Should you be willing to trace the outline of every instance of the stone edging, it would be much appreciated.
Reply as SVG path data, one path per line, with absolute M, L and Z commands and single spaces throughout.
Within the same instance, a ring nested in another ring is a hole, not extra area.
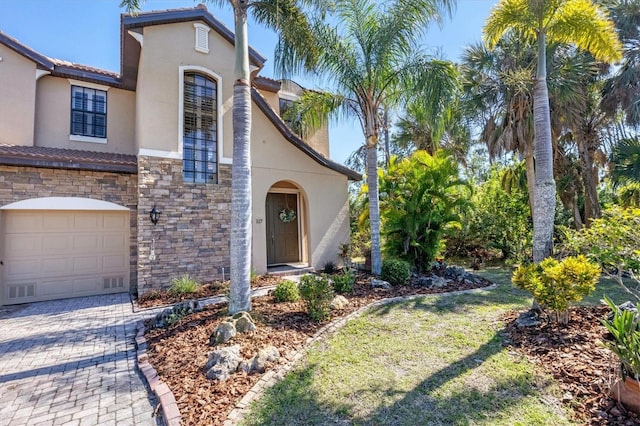
M 222 426 L 235 426 L 242 420 L 247 413 L 250 404 L 255 400 L 259 399 L 267 389 L 273 386 L 280 380 L 298 364 L 312 344 L 316 342 L 325 340 L 334 334 L 350 321 L 358 317 L 368 310 L 380 306 L 426 297 L 430 297 L 449 296 L 474 293 L 490 290 L 497 288 L 495 283 L 488 286 L 474 289 L 430 294 L 422 294 L 381 299 L 359 309 L 346 316 L 329 323 L 316 332 L 313 336 L 307 339 L 303 348 L 293 354 L 285 364 L 276 369 L 269 371 L 262 376 L 258 381 L 243 397 L 229 414 Z
M 350 321 L 356 318 L 369 309 L 393 303 L 412 300 L 417 298 L 445 296 L 467 294 L 490 290 L 496 288 L 498 284 L 493 284 L 486 287 L 460 291 L 429 294 L 421 294 L 381 299 L 363 307 L 344 317 L 335 320 L 325 325 L 312 336 L 307 339 L 303 348 L 293 354 L 287 362 L 278 368 L 266 372 L 236 405 L 227 417 L 223 426 L 235 426 L 247 414 L 250 403 L 262 396 L 266 390 L 274 385 L 296 366 L 303 357 L 308 349 L 313 343 L 326 339 L 336 332 Z M 147 342 L 144 336 L 145 331 L 144 320 L 139 320 L 137 324 L 136 344 L 138 369 L 142 372 L 151 390 L 158 399 L 165 426 L 178 426 L 182 424 L 182 418 L 175 397 L 167 384 L 160 380 L 155 369 L 148 361 L 148 356 L 146 352 Z

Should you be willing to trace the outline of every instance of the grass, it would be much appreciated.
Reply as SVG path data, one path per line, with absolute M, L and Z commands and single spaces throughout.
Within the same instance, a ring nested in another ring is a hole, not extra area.
M 511 269 L 484 269 L 479 274 L 497 283 L 497 288 L 472 295 L 424 297 L 405 302 L 370 309 L 362 316 L 350 322 L 329 340 L 310 348 L 304 362 L 253 404 L 242 425 L 413 425 L 418 424 L 441 425 L 509 425 L 572 424 L 568 414 L 558 400 L 558 391 L 552 380 L 536 371 L 534 366 L 503 346 L 502 325 L 498 318 L 506 311 L 531 307 L 532 299 L 528 293 L 514 288 L 510 285 Z M 614 281 L 602 279 L 593 295 L 584 300 L 583 304 L 597 304 L 605 293 L 619 303 L 629 298 Z

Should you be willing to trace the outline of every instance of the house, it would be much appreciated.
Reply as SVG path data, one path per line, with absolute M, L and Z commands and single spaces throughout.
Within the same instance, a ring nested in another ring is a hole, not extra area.
M 0 31 L 0 305 L 124 291 L 143 293 L 168 286 L 173 277 L 188 274 L 202 282 L 222 279 L 230 268 L 229 243 L 230 228 L 234 35 L 202 6 L 193 8 L 124 15 L 121 19 L 121 73 L 114 73 L 44 56 Z M 303 142 L 279 117 L 280 105 L 300 94 L 299 86 L 258 76 L 266 59 L 251 48 L 252 86 L 252 268 L 258 273 L 266 273 L 269 265 L 300 263 L 319 269 L 328 261 L 336 261 L 339 245 L 349 240 L 347 181 L 361 178 L 355 172 L 330 160 L 326 129 Z M 152 222 L 150 212 L 159 212 Z

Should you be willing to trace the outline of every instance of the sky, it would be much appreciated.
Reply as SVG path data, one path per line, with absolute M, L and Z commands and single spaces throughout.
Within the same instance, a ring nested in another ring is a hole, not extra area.
M 119 7 L 120 0 L 0 0 L 0 30 L 43 55 L 111 71 L 120 72 L 120 15 L 125 10 Z M 465 47 L 481 40 L 481 31 L 485 20 L 497 0 L 458 0 L 456 10 L 452 19 L 445 21 L 441 28 L 435 23 L 423 39 L 423 48 L 453 61 L 458 60 Z M 355 150 L 365 142 L 362 131 L 356 120 L 330 124 L 331 159 L 342 163 Z M 278 79 L 274 72 L 273 52 L 277 38 L 276 34 L 249 20 L 249 44 L 268 59 L 260 75 Z M 143 11 L 193 7 L 200 1 L 182 0 L 146 0 L 141 7 Z M 233 30 L 233 15 L 229 6 L 222 7 L 207 3 L 208 11 Z M 312 79 L 301 77 L 293 78 L 307 88 L 323 89 Z

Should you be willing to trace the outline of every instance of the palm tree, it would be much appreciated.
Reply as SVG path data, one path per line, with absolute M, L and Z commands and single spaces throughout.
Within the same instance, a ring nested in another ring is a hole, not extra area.
M 251 310 L 251 282 L 250 284 L 252 225 L 250 137 L 251 125 L 251 90 L 247 25 L 248 11 L 251 9 L 257 22 L 278 31 L 281 39 L 293 48 L 299 48 L 300 55 L 313 55 L 313 49 L 299 46 L 314 46 L 308 43 L 307 34 L 308 22 L 302 8 L 302 3 L 320 7 L 324 3 L 320 0 L 209 0 L 218 5 L 231 5 L 234 13 L 234 34 L 235 56 L 233 106 L 233 135 L 230 255 L 231 259 L 229 309 L 230 314 Z M 144 0 L 122 0 L 121 7 L 126 7 L 127 11 L 134 14 L 138 12 Z
M 640 136 L 635 138 L 623 139 L 616 145 L 612 154 L 613 169 L 610 174 L 615 184 L 626 183 L 640 184 Z
M 276 59 L 284 73 L 305 72 L 325 77 L 333 84 L 333 91 L 306 92 L 298 102 L 301 120 L 312 127 L 318 127 L 332 118 L 356 117 L 359 121 L 365 137 L 371 242 L 372 272 L 377 275 L 381 272 L 379 199 L 378 194 L 377 153 L 378 137 L 385 124 L 381 112 L 385 108 L 392 109 L 413 99 L 421 99 L 431 117 L 452 99 L 456 90 L 456 70 L 449 62 L 432 59 L 414 47 L 429 23 L 441 20 L 445 14 L 450 14 L 455 0 L 397 0 L 381 3 L 370 0 L 336 0 L 334 8 L 337 27 L 317 20 L 312 28 L 313 46 L 318 47 L 317 56 L 304 58 L 283 47 L 277 52 Z
M 621 59 L 622 47 L 617 37 L 613 23 L 608 19 L 605 11 L 589 0 L 500 0 L 491 13 L 483 30 L 485 38 L 490 47 L 495 45 L 505 33 L 512 32 L 537 44 L 537 67 L 534 91 L 534 148 L 535 152 L 534 225 L 533 260 L 539 262 L 552 254 L 555 210 L 555 183 L 553 175 L 553 161 L 549 99 L 546 76 L 546 51 L 547 41 L 573 44 L 580 49 L 588 51 L 597 59 L 603 61 L 615 61 Z

